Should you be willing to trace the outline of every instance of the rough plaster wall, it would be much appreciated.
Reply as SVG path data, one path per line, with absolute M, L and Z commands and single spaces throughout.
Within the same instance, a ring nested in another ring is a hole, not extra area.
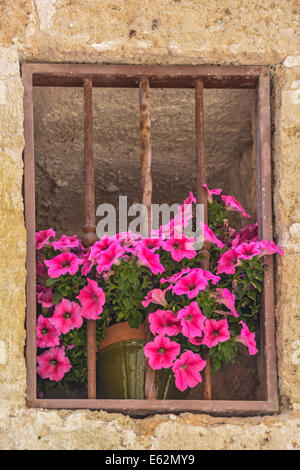
M 299 290 L 300 276 L 299 263 L 300 241 L 299 208 L 299 159 L 300 113 L 299 109 L 300 43 L 299 30 L 300 10 L 298 1 L 265 1 L 217 0 L 209 2 L 188 0 L 154 0 L 141 3 L 136 1 L 119 1 L 19 0 L 5 0 L 0 5 L 0 150 L 1 154 L 0 195 L 0 248 L 1 252 L 0 311 L 1 318 L 0 341 L 0 447 L 6 449 L 53 449 L 57 448 L 104 449 L 167 449 L 236 449 L 240 448 L 263 449 L 287 449 L 300 448 L 300 364 L 299 343 L 300 331 Z M 272 417 L 240 418 L 223 418 L 189 414 L 156 416 L 141 420 L 103 412 L 34 410 L 25 408 L 25 362 L 23 357 L 25 304 L 25 238 L 22 197 L 22 155 L 23 141 L 22 90 L 18 62 L 25 61 L 137 63 L 173 63 L 264 64 L 272 66 L 274 99 L 273 113 L 274 135 L 273 142 L 275 227 L 278 240 L 285 248 L 285 257 L 277 264 L 277 334 L 280 396 L 281 406 L 279 415 Z

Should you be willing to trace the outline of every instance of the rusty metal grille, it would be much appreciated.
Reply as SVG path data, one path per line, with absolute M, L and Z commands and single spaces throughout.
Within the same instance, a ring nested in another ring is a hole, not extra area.
M 271 149 L 270 140 L 270 80 L 268 68 L 252 66 L 225 67 L 213 66 L 159 66 L 59 64 L 22 64 L 22 73 L 24 92 L 24 129 L 25 135 L 24 176 L 25 217 L 27 237 L 27 307 L 26 324 L 27 330 L 26 351 L 27 373 L 27 405 L 30 407 L 75 409 L 80 408 L 119 411 L 135 415 L 145 415 L 157 412 L 179 412 L 188 411 L 227 415 L 238 414 L 258 414 L 273 413 L 278 410 L 275 334 L 273 256 L 266 257 L 267 269 L 265 273 L 263 295 L 263 307 L 261 317 L 261 366 L 263 379 L 264 401 L 250 401 L 212 400 L 209 367 L 206 367 L 204 377 L 204 400 L 155 400 L 154 372 L 148 367 L 146 371 L 145 390 L 145 400 L 96 399 L 96 321 L 87 320 L 87 341 L 88 399 L 38 399 L 36 393 L 36 291 L 35 240 L 35 187 L 34 152 L 33 86 L 82 87 L 84 98 L 84 155 L 85 209 L 84 244 L 89 247 L 96 239 L 93 142 L 92 87 L 139 88 L 141 128 L 141 181 L 142 201 L 148 209 L 149 219 L 152 194 L 150 130 L 150 88 L 193 88 L 195 92 L 195 118 L 196 141 L 195 164 L 197 179 L 197 201 L 204 203 L 206 220 L 207 218 L 207 201 L 206 192 L 202 187 L 206 180 L 203 97 L 203 88 L 235 88 L 256 90 L 257 127 L 257 181 L 258 219 L 261 238 L 272 239 Z M 203 260 L 203 268 L 207 269 L 209 258 Z

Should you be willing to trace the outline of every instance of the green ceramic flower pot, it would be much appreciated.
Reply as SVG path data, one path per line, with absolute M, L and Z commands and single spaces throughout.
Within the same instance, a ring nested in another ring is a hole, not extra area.
M 144 383 L 145 385 L 144 366 L 145 362 L 144 349 L 145 343 L 143 325 L 138 329 L 134 329 L 130 328 L 127 322 L 125 322 L 109 327 L 105 338 L 100 346 L 97 356 L 97 394 L 99 398 L 114 399 L 144 399 Z M 166 370 L 158 370 L 156 375 L 157 399 L 185 399 L 188 392 L 181 392 L 176 388 L 173 373 Z
M 104 349 L 98 352 L 97 361 L 97 389 L 100 396 L 109 399 L 144 399 L 144 364 L 145 360 L 143 351 L 145 343 L 143 339 L 135 339 L 133 340 L 120 341 L 105 347 Z

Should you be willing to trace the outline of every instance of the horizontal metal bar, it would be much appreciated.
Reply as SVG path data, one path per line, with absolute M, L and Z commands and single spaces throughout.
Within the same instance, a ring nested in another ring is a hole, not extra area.
M 161 66 L 123 65 L 75 64 L 35 64 L 23 63 L 22 70 L 30 70 L 33 76 L 33 86 L 56 86 L 79 87 L 83 86 L 84 79 L 88 78 L 93 81 L 93 87 L 139 87 L 139 83 L 142 78 L 147 78 L 151 88 L 194 88 L 197 79 L 202 79 L 204 88 L 255 88 L 257 84 L 259 75 L 262 73 L 263 67 L 257 66 L 224 66 L 226 67 L 204 65 L 188 66 L 183 65 Z
M 273 414 L 279 411 L 277 404 L 271 401 L 245 401 L 211 400 L 146 400 L 94 399 L 36 399 L 27 403 L 28 406 L 38 408 L 65 409 L 97 409 L 125 413 L 133 415 L 147 415 L 157 413 L 203 412 L 212 414 L 225 415 L 239 414 L 242 415 Z

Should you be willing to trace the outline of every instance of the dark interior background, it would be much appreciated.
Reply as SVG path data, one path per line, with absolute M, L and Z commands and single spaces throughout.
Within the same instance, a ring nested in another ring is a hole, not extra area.
M 82 236 L 84 221 L 83 166 L 83 90 L 79 88 L 54 88 L 35 87 L 34 92 L 37 230 L 53 227 L 58 234 Z M 207 161 L 207 182 L 211 189 L 219 187 L 224 188 L 224 194 L 230 194 L 237 198 L 253 217 L 245 220 L 238 213 L 233 216 L 235 224 L 239 226 L 256 221 L 255 126 L 255 90 L 218 90 L 204 89 L 205 139 Z M 118 195 L 127 195 L 129 205 L 140 201 L 139 102 L 138 89 L 113 89 L 95 88 L 93 92 L 95 181 L 96 189 L 96 206 L 101 203 L 112 203 L 118 209 Z M 153 203 L 181 203 L 191 190 L 196 191 L 195 156 L 195 110 L 193 90 L 171 89 L 152 89 L 151 94 L 151 141 L 152 151 Z M 227 365 L 213 377 L 213 395 L 215 399 L 260 399 L 257 369 L 257 358 L 248 356 L 247 349 L 241 345 L 239 358 L 234 365 Z M 201 384 L 190 393 L 190 398 L 201 398 Z

